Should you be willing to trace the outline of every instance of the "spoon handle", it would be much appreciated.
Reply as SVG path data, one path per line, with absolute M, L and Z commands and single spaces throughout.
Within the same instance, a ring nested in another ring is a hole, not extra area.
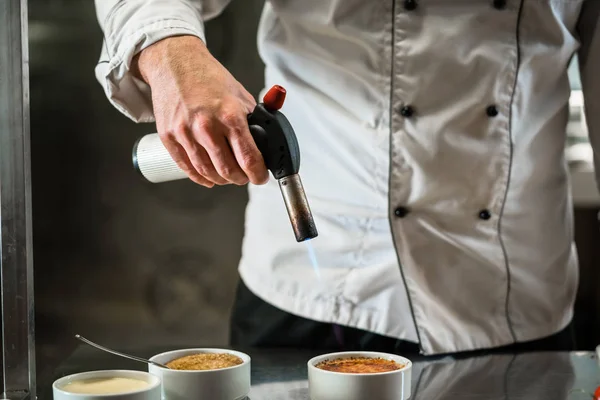
M 89 340 L 78 334 L 74 337 L 85 343 L 100 350 L 119 356 L 147 364 L 148 363 L 152 364 L 159 367 L 169 369 L 168 367 L 162 364 L 153 361 L 138 357 L 122 353 L 105 347 L 95 343 Z

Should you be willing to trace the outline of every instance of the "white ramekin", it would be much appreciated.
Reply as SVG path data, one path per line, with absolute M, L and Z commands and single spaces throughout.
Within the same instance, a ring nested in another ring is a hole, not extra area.
M 375 352 L 341 352 L 317 356 L 308 361 L 308 375 L 310 396 L 311 400 L 401 400 L 408 399 L 411 395 L 411 380 L 412 362 L 404 357 L 391 354 Z M 342 373 L 324 370 L 316 367 L 322 361 L 349 358 L 381 358 L 394 361 L 404 366 L 400 370 L 377 373 Z
M 74 374 L 57 379 L 53 384 L 53 396 L 54 400 L 161 400 L 161 382 L 158 377 L 143 371 L 123 370 L 103 370 L 99 371 L 93 371 Z M 111 378 L 116 377 L 138 379 L 146 382 L 150 385 L 146 388 L 135 391 L 112 394 L 91 394 L 73 393 L 64 389 L 67 384 L 74 381 L 92 379 Z
M 164 364 L 178 358 L 194 354 L 205 353 L 229 353 L 242 359 L 242 364 L 227 368 L 210 370 L 174 370 L 162 368 L 149 364 L 149 372 L 161 378 L 164 400 L 182 400 L 199 399 L 222 400 L 235 400 L 242 399 L 249 394 L 251 383 L 251 360 L 248 355 L 240 352 L 224 349 L 202 348 L 169 351 L 154 356 L 149 360 Z

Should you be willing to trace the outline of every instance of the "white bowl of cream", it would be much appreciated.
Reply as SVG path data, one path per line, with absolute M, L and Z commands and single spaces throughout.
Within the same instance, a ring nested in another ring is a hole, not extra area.
M 56 380 L 53 384 L 53 396 L 54 400 L 98 400 L 102 399 L 119 400 L 161 400 L 161 382 L 160 378 L 151 374 L 141 371 L 119 370 L 105 370 L 101 371 L 95 371 L 73 374 Z

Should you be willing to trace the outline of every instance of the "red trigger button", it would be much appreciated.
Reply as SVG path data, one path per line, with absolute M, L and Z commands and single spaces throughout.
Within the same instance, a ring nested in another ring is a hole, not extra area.
M 276 111 L 282 108 L 285 100 L 286 95 L 286 91 L 283 87 L 278 85 L 274 85 L 265 95 L 263 101 L 264 106 L 270 111 Z

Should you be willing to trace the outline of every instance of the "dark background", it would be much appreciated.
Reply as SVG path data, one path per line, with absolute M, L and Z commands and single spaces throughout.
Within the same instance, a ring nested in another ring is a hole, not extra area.
M 30 0 L 30 67 L 34 249 L 38 366 L 42 377 L 77 345 L 72 336 L 77 333 L 111 346 L 123 347 L 170 342 L 182 345 L 218 345 L 227 343 L 228 316 L 238 278 L 237 267 L 243 230 L 244 209 L 247 199 L 246 188 L 230 186 L 206 189 L 187 181 L 153 184 L 144 181 L 132 168 L 131 151 L 136 137 L 156 131 L 154 124 L 134 124 L 110 105 L 94 75 L 94 68 L 99 58 L 102 39 L 92 0 Z M 244 0 L 234 2 L 218 20 L 207 23 L 208 48 L 254 95 L 263 88 L 263 67 L 256 50 L 256 30 L 263 1 Z
M 91 0 L 30 0 L 30 65 L 34 249 L 38 367 L 41 381 L 77 345 L 73 336 L 76 332 L 110 346 L 125 348 L 150 345 L 225 345 L 227 341 L 229 311 L 238 278 L 237 270 L 247 196 L 245 188 L 229 186 L 207 190 L 186 181 L 158 184 L 147 183 L 132 170 L 131 149 L 136 137 L 156 131 L 152 124 L 135 125 L 109 104 L 94 75 L 102 38 Z M 208 46 L 213 53 L 254 95 L 263 87 L 262 65 L 256 51 L 256 29 L 263 0 L 233 1 L 221 17 L 207 24 Z M 576 227 L 582 270 L 576 321 L 579 348 L 591 348 L 600 342 L 600 271 L 598 226 L 595 209 L 577 210 Z

